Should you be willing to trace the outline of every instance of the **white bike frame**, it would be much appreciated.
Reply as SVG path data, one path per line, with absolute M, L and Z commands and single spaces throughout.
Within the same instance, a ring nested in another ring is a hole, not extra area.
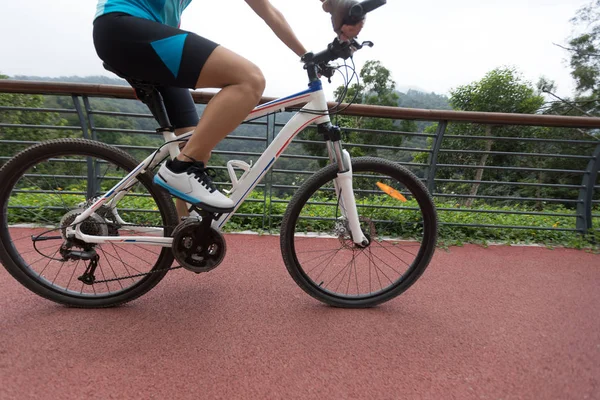
M 229 161 L 228 168 L 232 182 L 232 189 L 228 192 L 236 207 L 231 213 L 223 214 L 211 224 L 214 229 L 220 230 L 231 217 L 272 166 L 298 133 L 312 123 L 320 124 L 330 122 L 326 100 L 320 80 L 311 83 L 308 90 L 258 106 L 250 113 L 246 120 L 258 118 L 298 104 L 308 103 L 290 119 L 252 167 L 241 161 Z M 172 237 L 156 237 L 163 234 L 163 228 L 142 227 L 130 226 L 129 230 L 152 235 L 153 236 L 101 236 L 87 235 L 81 231 L 81 223 L 90 216 L 103 205 L 111 207 L 117 222 L 125 227 L 129 224 L 121 219 L 116 208 L 119 201 L 126 195 L 128 190 L 137 180 L 137 175 L 153 168 L 168 156 L 175 158 L 179 153 L 179 142 L 192 136 L 193 131 L 176 137 L 170 130 L 162 133 L 167 144 L 151 154 L 122 180 L 77 217 L 66 231 L 67 236 L 73 235 L 78 239 L 88 243 L 132 243 L 172 247 Z M 335 185 L 343 218 L 346 218 L 355 243 L 364 245 L 366 238 L 360 228 L 352 186 L 352 170 L 349 154 L 344 150 L 334 151 L 328 142 L 331 162 L 335 158 L 344 160 L 338 163 L 340 170 Z M 245 171 L 238 180 L 233 167 L 237 167 Z

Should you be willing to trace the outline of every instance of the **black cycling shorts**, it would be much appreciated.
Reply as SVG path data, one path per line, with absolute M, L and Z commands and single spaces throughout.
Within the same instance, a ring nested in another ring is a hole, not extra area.
M 128 78 L 145 81 L 155 84 L 162 95 L 171 124 L 176 128 L 191 127 L 197 125 L 199 118 L 189 89 L 195 88 L 201 69 L 212 52 L 218 44 L 192 33 L 153 21 L 121 13 L 111 13 L 98 17 L 94 22 L 93 37 L 97 55 L 109 66 Z

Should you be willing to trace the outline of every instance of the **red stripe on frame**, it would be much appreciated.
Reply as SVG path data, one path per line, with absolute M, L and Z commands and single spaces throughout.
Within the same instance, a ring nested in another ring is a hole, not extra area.
M 289 143 L 295 136 L 297 133 L 303 129 L 309 124 L 317 119 L 321 118 L 323 116 L 321 115 L 318 116 L 310 120 L 303 125 L 293 134 L 279 151 L 276 156 L 277 158 L 282 153 Z

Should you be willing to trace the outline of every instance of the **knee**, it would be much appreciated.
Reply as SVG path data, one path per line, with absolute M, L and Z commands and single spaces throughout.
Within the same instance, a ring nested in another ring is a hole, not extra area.
M 248 95 L 251 96 L 258 102 L 262 96 L 266 85 L 266 81 L 264 76 L 259 68 L 254 66 L 248 70 L 244 78 L 244 85 L 248 91 Z

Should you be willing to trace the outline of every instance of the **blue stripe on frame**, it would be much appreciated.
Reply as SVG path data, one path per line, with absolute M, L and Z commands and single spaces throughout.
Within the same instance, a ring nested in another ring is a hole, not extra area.
M 279 102 L 283 102 L 288 100 L 318 91 L 322 89 L 322 85 L 321 81 L 315 81 L 310 84 L 308 89 L 304 91 L 288 96 L 284 98 L 277 99 L 267 103 L 260 105 L 257 109 L 268 107 L 273 105 Z

